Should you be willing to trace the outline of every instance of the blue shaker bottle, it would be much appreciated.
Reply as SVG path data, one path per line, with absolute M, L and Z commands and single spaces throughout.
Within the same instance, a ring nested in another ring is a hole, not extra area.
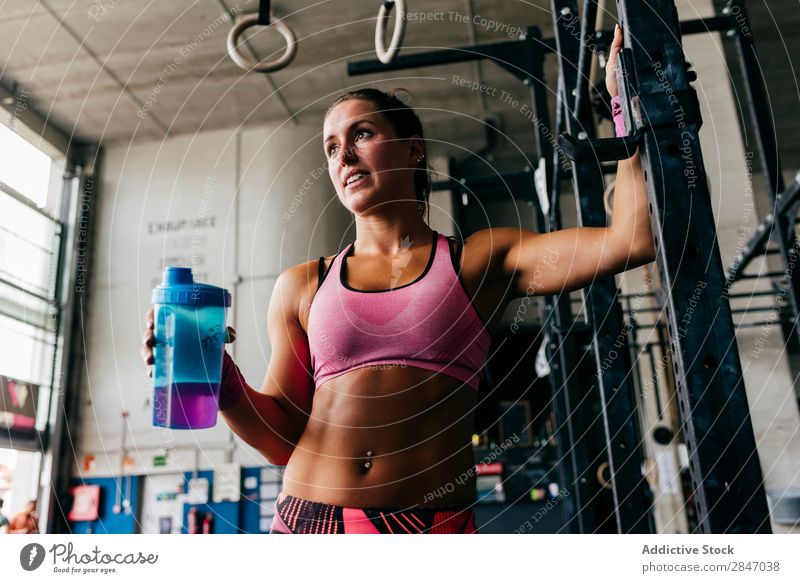
M 212 427 L 216 424 L 226 328 L 227 309 L 231 304 L 231 296 L 226 289 L 194 282 L 191 268 L 168 267 L 164 270 L 162 284 L 153 290 L 155 344 L 154 349 L 154 372 L 153 425 L 175 429 L 198 429 Z

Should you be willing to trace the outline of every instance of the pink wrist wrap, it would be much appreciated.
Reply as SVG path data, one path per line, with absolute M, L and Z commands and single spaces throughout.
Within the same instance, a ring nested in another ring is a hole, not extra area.
M 245 381 L 238 367 L 226 351 L 224 350 L 220 389 L 219 406 L 220 412 L 235 406 L 245 393 Z
M 624 123 L 624 119 L 622 112 L 619 95 L 611 98 L 612 113 L 615 129 L 615 135 L 618 137 L 625 137 L 627 134 Z

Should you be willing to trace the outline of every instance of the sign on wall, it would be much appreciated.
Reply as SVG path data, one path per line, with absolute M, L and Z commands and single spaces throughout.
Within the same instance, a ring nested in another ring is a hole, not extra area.
M 39 389 L 38 385 L 25 382 L 0 375 L 0 427 L 7 428 L 13 437 L 15 433 L 30 435 L 35 429 Z
M 190 267 L 196 282 L 209 282 L 209 276 L 216 268 L 213 260 L 218 254 L 217 242 L 224 231 L 218 223 L 217 216 L 212 210 L 214 206 L 213 198 L 216 190 L 214 174 L 205 177 L 199 191 L 188 199 L 178 199 L 168 218 L 160 214 L 153 220 L 147 222 L 146 233 L 154 244 L 149 247 L 159 253 L 153 255 L 154 272 L 150 287 L 156 287 L 161 281 L 161 275 L 167 266 Z
M 100 492 L 100 485 L 81 485 L 71 488 L 71 492 L 73 496 L 73 502 L 72 507 L 68 514 L 69 521 L 89 521 L 98 519 Z

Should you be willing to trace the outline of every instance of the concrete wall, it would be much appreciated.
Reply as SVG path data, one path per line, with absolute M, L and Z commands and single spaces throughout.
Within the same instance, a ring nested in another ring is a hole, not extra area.
M 86 394 L 80 427 L 79 454 L 96 454 L 96 465 L 90 473 L 105 475 L 119 469 L 122 438 L 121 410 L 129 411 L 130 433 L 127 444 L 135 460 L 134 472 L 178 472 L 195 467 L 194 447 L 203 448 L 198 464 L 203 467 L 224 460 L 230 432 L 221 420 L 215 428 L 196 432 L 163 430 L 151 426 L 150 384 L 137 353 L 152 289 L 159 281 L 163 264 L 191 266 L 204 281 L 229 288 L 235 297 L 228 322 L 237 328 L 239 340 L 232 349 L 251 385 L 260 386 L 270 354 L 265 341 L 267 304 L 273 283 L 281 269 L 336 248 L 338 240 L 328 228 L 314 230 L 307 217 L 317 216 L 334 195 L 323 181 L 315 184 L 290 222 L 282 218 L 292 208 L 290 201 L 318 161 L 303 150 L 303 143 L 313 138 L 318 128 L 287 128 L 267 127 L 241 131 L 225 130 L 112 149 L 107 152 L 92 287 Z M 165 468 L 151 468 L 153 454 L 174 449 Z M 242 445 L 234 457 L 245 464 L 261 458 Z M 288 152 L 298 152 L 294 159 L 281 168 Z

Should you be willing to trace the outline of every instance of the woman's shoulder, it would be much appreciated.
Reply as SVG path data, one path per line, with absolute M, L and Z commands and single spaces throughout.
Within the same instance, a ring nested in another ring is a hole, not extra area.
M 316 289 L 317 281 L 320 269 L 320 259 L 324 260 L 322 266 L 326 271 L 337 254 L 327 256 L 319 257 L 300 263 L 294 265 L 285 269 L 279 276 L 286 280 L 288 285 L 292 286 L 296 292 L 302 292 L 303 289 L 309 287 Z
M 318 260 L 311 260 L 293 265 L 283 270 L 278 276 L 282 281 L 287 286 L 293 291 L 298 292 L 309 283 L 309 279 L 316 268 Z
M 454 252 L 461 270 L 462 276 L 466 282 L 474 280 L 486 282 L 487 277 L 494 279 L 502 274 L 505 252 L 515 239 L 519 239 L 519 229 L 499 227 L 500 228 L 488 228 L 473 232 L 462 241 L 456 238 L 455 242 L 456 248 Z
M 287 295 L 297 299 L 297 307 L 298 317 L 303 328 L 307 331 L 307 324 L 311 303 L 317 290 L 320 276 L 320 257 L 311 260 L 296 264 L 286 269 L 279 275 Z M 322 272 L 327 271 L 336 254 L 328 256 L 322 256 L 323 262 Z

